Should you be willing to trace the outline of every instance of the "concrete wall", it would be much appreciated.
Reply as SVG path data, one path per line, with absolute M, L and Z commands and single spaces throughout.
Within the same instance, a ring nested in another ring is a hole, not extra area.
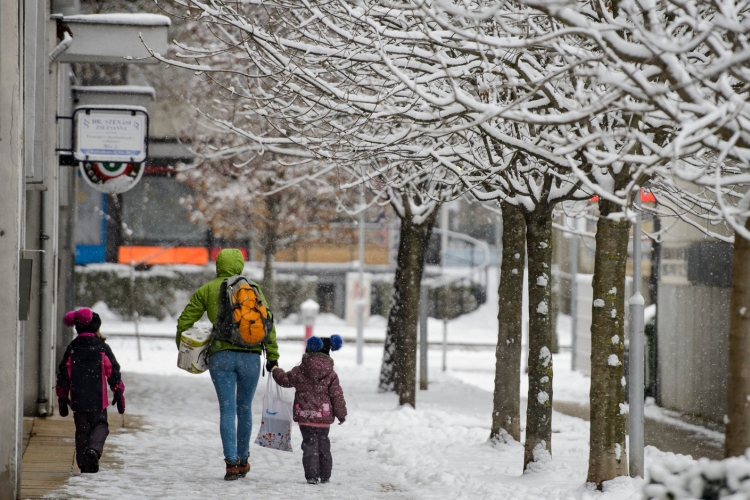
M 726 407 L 726 381 L 728 357 L 729 307 L 731 289 L 705 286 L 694 286 L 687 283 L 662 283 L 658 287 L 658 375 L 660 386 L 660 397 L 662 406 L 719 422 L 723 421 Z
M 19 3 L 15 0 L 0 0 L 0 87 L 0 171 L 2 178 L 0 185 L 0 278 L 2 285 L 0 293 L 0 366 L 0 500 L 15 499 L 20 488 L 22 432 L 21 396 L 23 384 L 22 359 L 22 323 L 18 321 L 19 283 L 19 262 L 23 228 L 20 222 L 23 215 L 22 195 L 23 165 L 20 134 L 23 121 L 20 90 L 22 82 L 19 65 L 19 38 L 22 33 L 19 26 Z

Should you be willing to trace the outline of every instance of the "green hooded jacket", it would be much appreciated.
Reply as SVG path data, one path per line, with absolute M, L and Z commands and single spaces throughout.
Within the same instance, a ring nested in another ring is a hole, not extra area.
M 179 349 L 181 333 L 191 328 L 206 312 L 210 322 L 214 325 L 218 315 L 220 288 L 224 279 L 233 276 L 241 275 L 244 268 L 244 258 L 239 249 L 223 249 L 218 254 L 216 264 L 217 278 L 198 288 L 181 314 L 177 322 L 176 342 Z M 223 350 L 239 350 L 258 353 L 262 353 L 263 345 L 252 348 L 242 348 L 229 343 L 214 339 L 209 349 L 209 356 Z M 278 360 L 279 356 L 275 329 L 275 325 L 264 341 L 267 360 Z M 261 298 L 264 304 L 269 307 L 261 289 Z

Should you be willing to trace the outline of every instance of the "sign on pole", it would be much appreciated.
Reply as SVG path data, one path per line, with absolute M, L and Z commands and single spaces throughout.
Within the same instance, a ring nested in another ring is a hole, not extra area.
M 149 117 L 145 108 L 138 106 L 83 106 L 75 109 L 73 113 L 73 157 L 80 162 L 80 170 L 83 178 L 90 186 L 99 191 L 110 194 L 122 193 L 128 191 L 140 181 L 145 169 L 145 162 L 148 156 L 148 135 Z
M 109 194 L 117 194 L 126 192 L 133 188 L 140 180 L 145 170 L 145 163 L 95 162 L 80 162 L 80 169 L 81 174 L 86 183 L 98 191 Z
M 148 116 L 147 111 L 141 107 L 108 107 L 90 106 L 76 108 L 73 114 L 73 142 L 74 148 L 73 152 L 75 159 L 79 161 L 102 162 L 119 162 L 142 163 L 147 159 Z

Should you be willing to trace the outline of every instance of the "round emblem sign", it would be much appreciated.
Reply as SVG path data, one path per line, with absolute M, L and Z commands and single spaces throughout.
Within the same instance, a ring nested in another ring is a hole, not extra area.
M 83 177 L 88 184 L 98 191 L 109 194 L 116 194 L 123 193 L 131 189 L 140 181 L 146 166 L 142 163 L 110 162 L 82 162 L 80 165 L 80 170 Z

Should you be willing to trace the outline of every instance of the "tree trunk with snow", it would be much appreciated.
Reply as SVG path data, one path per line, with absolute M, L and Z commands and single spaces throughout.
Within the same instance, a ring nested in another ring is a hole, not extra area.
M 622 207 L 606 200 L 599 200 L 600 214 L 597 225 L 594 275 L 592 284 L 594 301 L 592 308 L 591 339 L 590 432 L 590 450 L 587 482 L 596 483 L 600 490 L 603 482 L 628 474 L 625 435 L 626 413 L 622 410 L 625 402 L 624 352 L 625 283 L 630 223 L 626 218 L 609 217 L 614 213 L 622 211 Z
M 417 347 L 417 333 L 419 317 L 419 303 L 424 262 L 437 211 L 436 209 L 421 225 L 415 225 L 410 214 L 401 219 L 400 238 L 393 292 L 388 318 L 385 344 L 379 386 L 379 391 L 397 391 L 400 405 L 408 404 L 415 407 Z
M 500 280 L 498 291 L 498 337 L 496 349 L 496 361 L 492 421 L 490 439 L 505 441 L 509 436 L 518 442 L 521 438 L 520 417 L 520 403 L 522 320 L 522 311 L 523 281 L 525 260 L 526 224 L 522 211 L 518 207 L 502 202 L 503 225 L 502 244 L 502 258 Z
M 729 360 L 727 384 L 728 399 L 727 404 L 727 417 L 725 447 L 725 457 L 742 456 L 750 445 L 750 366 L 747 361 L 750 357 L 750 242 L 736 231 L 733 254 L 733 275 L 730 308 Z M 750 230 L 750 219 L 744 227 Z
M 529 322 L 529 338 L 528 371 L 529 382 L 524 462 L 525 470 L 539 453 L 551 452 L 552 379 L 553 373 L 553 365 L 551 352 L 552 334 L 550 317 L 551 303 L 551 289 L 552 229 L 551 208 L 538 205 L 535 211 L 526 214 L 526 238 L 528 258 Z

